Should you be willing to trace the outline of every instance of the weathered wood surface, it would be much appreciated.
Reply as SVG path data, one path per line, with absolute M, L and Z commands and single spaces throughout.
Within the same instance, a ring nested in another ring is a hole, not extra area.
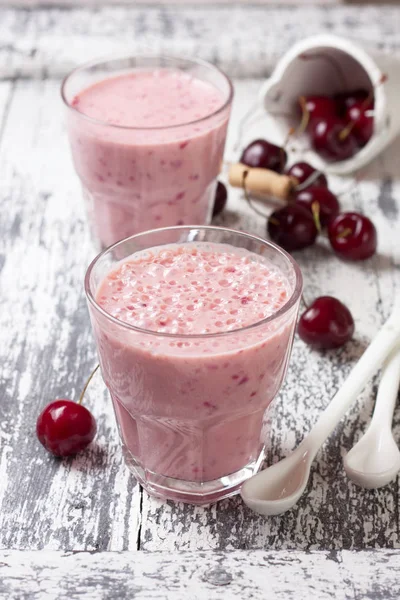
M 132 4 L 132 0 L 85 0 L 82 2 L 79 0 L 0 0 L 0 5 L 11 6 L 21 6 L 29 8 L 46 6 L 50 7 L 69 6 L 74 7 L 83 5 L 87 7 L 95 5 L 128 5 Z M 170 5 L 168 4 L 183 5 L 188 4 L 187 0 L 174 0 L 173 4 L 170 0 L 141 0 L 141 5 Z M 233 0 L 202 0 L 201 4 L 207 5 L 210 3 L 217 5 L 231 3 Z M 339 4 L 344 0 L 312 0 L 316 4 Z M 309 4 L 309 0 L 285 0 L 286 4 L 302 5 Z M 251 0 L 251 4 L 275 4 L 277 0 Z M 247 3 L 249 0 L 236 0 L 236 4 L 243 3 Z
M 83 291 L 83 274 L 93 255 L 77 181 L 72 169 L 63 123 L 58 81 L 54 69 L 51 78 L 0 81 L 0 303 L 0 416 L 0 548 L 62 550 L 179 550 L 282 549 L 399 548 L 399 481 L 379 491 L 362 491 L 346 480 L 340 459 L 364 431 L 372 410 L 377 381 L 371 382 L 318 457 L 308 490 L 295 509 L 284 516 L 267 519 L 254 515 L 236 497 L 205 509 L 155 501 L 142 492 L 123 464 L 110 405 L 100 377 L 96 378 L 87 398 L 99 422 L 97 443 L 78 459 L 59 462 L 49 457 L 37 443 L 34 432 L 36 416 L 45 403 L 55 397 L 76 397 L 96 360 Z M 379 254 L 363 265 L 344 264 L 332 255 L 323 240 L 317 247 L 297 255 L 305 276 L 307 297 L 332 293 L 346 302 L 356 316 L 356 340 L 340 351 L 317 354 L 296 339 L 287 380 L 276 403 L 277 415 L 269 461 L 274 461 L 294 447 L 309 428 L 389 312 L 392 299 L 400 288 L 399 266 L 400 146 L 399 140 L 365 171 L 361 183 L 340 197 L 345 208 L 354 207 L 372 215 L 379 231 Z M 82 20 L 77 40 L 87 25 L 83 11 L 17 12 L 1 11 L 0 28 L 13 19 L 13 40 L 29 48 L 34 38 L 43 50 L 45 33 L 51 31 L 51 42 Z M 220 222 L 264 234 L 265 222 L 251 213 L 238 192 L 231 191 L 228 210 Z M 256 80 L 236 80 L 236 96 L 226 156 L 231 157 L 238 121 L 254 98 L 260 82 Z M 383 28 L 378 21 L 364 24 L 364 35 L 391 41 L 397 8 Z M 89 46 L 99 31 L 106 32 L 109 9 L 90 13 L 92 37 L 87 38 Z M 3 48 L 1 63 L 18 73 L 15 50 Z M 129 28 L 124 28 L 120 9 L 109 22 L 111 40 L 120 24 L 122 40 Z M 248 135 L 256 138 L 266 127 L 269 137 L 275 135 L 268 121 L 256 122 Z M 352 181 L 330 178 L 333 191 L 347 190 Z M 271 25 L 267 47 L 283 44 Z M 395 411 L 395 434 L 400 441 L 400 411 Z M 328 12 L 330 20 L 335 20 L 335 12 Z
M 189 5 L 185 6 L 144 6 L 133 1 L 131 7 L 99 7 L 91 12 L 85 9 L 52 9 L 40 8 L 35 10 L 3 8 L 0 13 L 0 75 L 4 77 L 29 76 L 62 76 L 73 67 L 85 61 L 112 53 L 128 53 L 148 50 L 198 56 L 217 64 L 236 77 L 264 77 L 268 75 L 278 59 L 291 45 L 307 36 L 325 32 L 333 33 L 358 40 L 372 48 L 400 54 L 400 11 L 398 6 L 385 6 L 380 2 L 373 6 L 325 6 L 321 5 L 289 6 L 284 1 L 268 6 L 257 6 L 250 3 L 216 6 Z
M 210 552 L 140 553 L 133 555 L 129 552 L 73 553 L 0 551 L 0 597 L 9 600 L 115 600 L 234 600 L 238 598 L 263 600 L 398 600 L 400 591 L 400 552 L 386 550 L 367 552 L 334 551 L 330 552 L 273 552 L 258 550 L 254 551 Z

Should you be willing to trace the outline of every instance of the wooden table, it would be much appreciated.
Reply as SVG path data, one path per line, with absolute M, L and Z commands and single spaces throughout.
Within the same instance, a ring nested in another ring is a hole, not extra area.
M 259 34 L 261 16 L 277 24 L 267 47 L 282 50 L 294 41 L 296 18 L 304 18 L 303 34 L 310 33 L 309 22 L 346 35 L 350 31 L 398 53 L 399 8 L 367 9 L 359 16 L 356 8 L 280 9 L 280 21 L 276 8 L 197 9 L 147 9 L 57 10 L 21 11 L 4 9 L 0 14 L 6 44 L 0 50 L 3 78 L 0 82 L 0 286 L 0 356 L 1 415 L 0 426 L 0 598 L 66 598 L 236 598 L 303 598 L 384 599 L 399 598 L 399 481 L 377 491 L 364 491 L 349 483 L 343 471 L 342 457 L 368 426 L 378 381 L 370 383 L 318 456 L 307 491 L 293 511 L 267 520 L 249 511 L 237 497 L 206 508 L 157 501 L 145 494 L 123 463 L 110 403 L 100 375 L 94 379 L 86 400 L 96 416 L 99 430 L 95 444 L 74 460 L 56 461 L 35 440 L 35 420 L 43 405 L 56 397 L 77 397 L 85 379 L 97 361 L 83 291 L 83 274 L 94 254 L 85 219 L 78 182 L 71 165 L 59 94 L 60 80 L 86 39 L 89 54 L 115 42 L 118 47 L 128 37 L 127 20 L 140 31 L 140 21 L 164 23 L 171 17 L 170 31 L 148 24 L 147 35 L 136 40 L 137 47 L 154 36 L 165 50 L 191 45 L 177 35 L 192 18 L 191 31 L 203 31 L 192 50 L 217 61 L 235 76 L 236 95 L 226 154 L 232 156 L 238 121 L 255 97 L 261 79 L 246 77 L 245 65 L 253 44 L 239 61 L 234 59 L 234 44 L 208 46 L 213 37 L 210 13 L 218 24 L 224 18 L 242 43 L 250 34 L 236 26 L 247 14 Z M 277 400 L 273 442 L 267 461 L 275 461 L 296 446 L 328 402 L 387 315 L 400 286 L 399 266 L 400 140 L 365 170 L 356 186 L 348 179 L 329 178 L 332 189 L 341 192 L 342 207 L 358 209 L 372 216 L 379 233 L 379 254 L 364 264 L 346 264 L 335 258 L 324 241 L 296 256 L 304 273 L 307 299 L 322 294 L 335 294 L 351 308 L 356 320 L 356 338 L 339 352 L 315 353 L 296 338 L 287 379 Z M 231 190 L 228 209 L 218 222 L 264 235 L 266 222 L 249 211 L 240 193 Z M 257 48 L 255 56 L 257 77 L 274 62 L 275 52 Z M 394 432 L 400 438 L 400 411 L 395 411 Z

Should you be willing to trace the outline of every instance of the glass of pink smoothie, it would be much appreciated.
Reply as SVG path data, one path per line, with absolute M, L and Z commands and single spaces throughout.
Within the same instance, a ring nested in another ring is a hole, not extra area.
M 291 349 L 302 286 L 302 278 L 298 265 L 285 251 L 269 242 L 248 234 L 222 228 L 202 226 L 164 228 L 138 234 L 116 244 L 98 255 L 87 270 L 85 285 L 90 315 L 104 379 L 112 398 L 126 462 L 145 489 L 156 496 L 200 504 L 205 504 L 236 494 L 242 483 L 257 471 L 263 459 L 265 445 L 269 443 L 269 408 L 283 381 Z
M 227 128 L 234 88 L 227 76 L 214 66 L 204 61 L 160 56 L 136 56 L 92 62 L 73 71 L 62 83 L 62 97 L 67 108 L 67 126 L 74 165 L 82 184 L 83 194 L 94 239 L 100 247 L 104 248 L 130 235 L 146 230 L 168 226 L 209 223 L 211 216 L 217 176 L 221 168 Z

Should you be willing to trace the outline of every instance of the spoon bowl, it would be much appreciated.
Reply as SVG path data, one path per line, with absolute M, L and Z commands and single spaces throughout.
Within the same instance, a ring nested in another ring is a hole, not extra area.
M 385 428 L 379 431 L 374 428 L 370 428 L 348 454 L 345 458 L 344 464 L 347 475 L 353 482 L 367 489 L 374 489 L 382 487 L 391 482 L 400 469 L 400 452 L 394 439 L 391 431 Z
M 392 481 L 400 469 L 400 452 L 392 434 L 391 424 L 398 393 L 400 378 L 400 349 L 396 348 L 387 359 L 383 368 L 373 416 L 369 427 L 366 432 L 346 456 L 344 460 L 344 468 L 349 478 L 355 483 L 368 489 L 373 489 L 385 486 Z
M 312 461 L 308 451 L 299 446 L 293 454 L 247 480 L 242 487 L 241 492 L 242 498 L 246 505 L 257 513 L 267 516 L 273 516 L 285 511 L 292 507 L 298 500 L 304 491 L 308 481 Z

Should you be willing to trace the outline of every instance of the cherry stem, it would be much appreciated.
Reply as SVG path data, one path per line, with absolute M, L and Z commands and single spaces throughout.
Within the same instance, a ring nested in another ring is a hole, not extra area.
M 318 233 L 320 233 L 322 228 L 321 226 L 320 215 L 320 205 L 318 201 L 314 201 L 311 205 L 312 214 L 314 219 L 315 225 L 317 229 Z
M 320 176 L 324 172 L 317 170 L 314 171 L 314 172 L 309 175 L 307 179 L 302 182 L 301 184 L 297 184 L 295 187 L 295 191 L 298 192 L 303 190 L 312 185 Z M 294 179 L 296 179 L 295 176 Z
M 335 238 L 339 238 L 339 239 L 347 237 L 352 233 L 352 230 L 350 228 L 346 228 L 335 236 L 337 237 Z
M 101 366 L 98 364 L 91 373 L 86 382 L 83 389 L 79 399 L 78 402 L 78 404 L 82 404 L 85 393 L 93 377 L 99 368 Z
M 356 124 L 358 119 L 354 119 L 356 120 L 350 120 L 350 121 L 343 130 L 340 131 L 338 136 L 340 141 L 345 141 L 345 139 L 349 136 Z M 360 110 L 364 109 L 364 101 L 361 106 Z
M 361 104 L 360 108 L 360 112 L 366 108 L 367 108 L 368 104 L 372 101 L 374 96 L 375 88 L 379 86 L 387 81 L 387 75 L 383 74 L 377 83 L 373 87 L 370 91 L 368 95 Z M 348 137 L 353 129 L 358 119 L 354 120 L 351 120 L 346 126 L 339 134 L 339 138 L 342 142 Z
M 301 295 L 301 300 L 306 310 L 308 310 L 309 306 L 305 299 L 303 292 Z
M 242 185 L 244 192 L 245 198 L 248 204 L 253 211 L 260 216 L 264 218 L 268 218 L 266 214 L 256 208 L 253 204 L 249 195 L 246 185 L 246 179 L 248 175 L 248 171 L 246 169 L 243 173 L 242 180 Z

